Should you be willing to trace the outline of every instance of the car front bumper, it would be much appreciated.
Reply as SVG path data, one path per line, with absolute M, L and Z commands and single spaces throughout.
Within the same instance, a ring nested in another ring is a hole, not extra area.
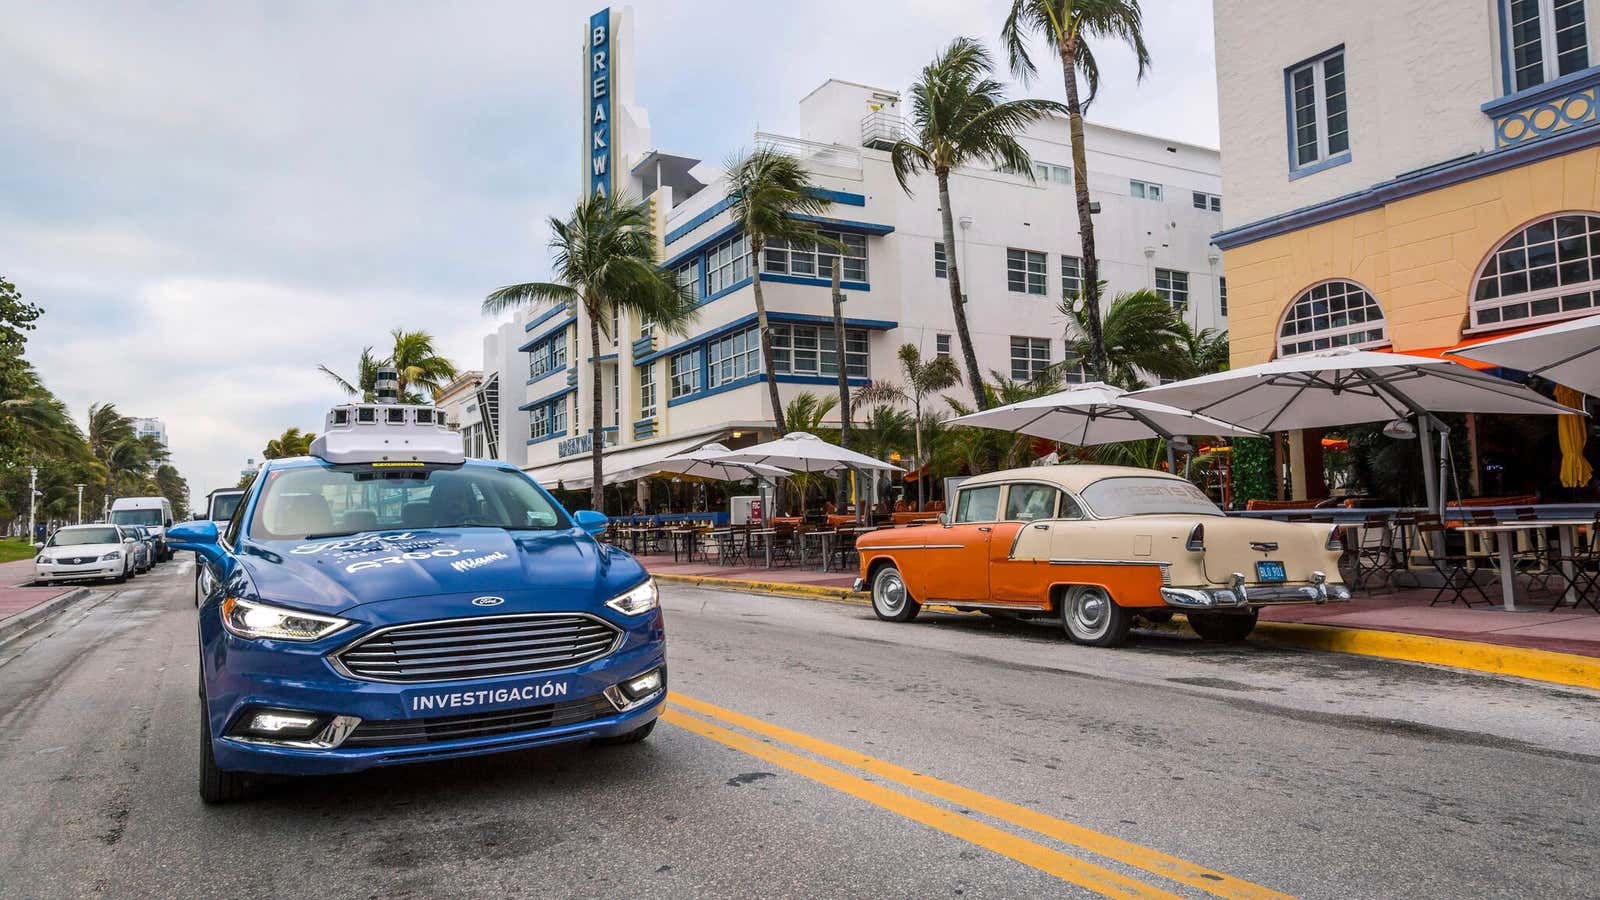
M 223 770 L 289 775 L 344 774 L 380 766 L 487 754 L 623 735 L 657 718 L 667 689 L 664 641 L 658 610 L 651 622 L 624 629 L 622 642 L 611 653 L 576 667 L 522 675 L 442 682 L 396 683 L 361 680 L 339 672 L 326 654 L 352 640 L 341 635 L 313 644 L 244 640 L 222 631 L 206 654 L 206 707 L 217 765 Z M 238 736 L 239 724 L 263 709 L 311 713 L 326 723 L 314 736 L 298 740 Z M 633 700 L 620 693 L 619 685 L 653 670 L 661 671 L 660 689 Z
M 35 563 L 35 581 L 58 581 L 112 578 L 119 576 L 124 571 L 124 560 L 97 560 L 93 562 L 74 565 L 54 563 L 48 565 Z

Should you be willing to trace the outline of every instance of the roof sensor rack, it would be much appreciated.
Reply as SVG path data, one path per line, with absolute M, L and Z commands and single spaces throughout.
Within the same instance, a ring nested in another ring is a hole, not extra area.
M 380 401 L 376 403 L 347 404 L 335 407 L 327 414 L 324 430 L 311 444 L 310 454 L 334 464 L 364 463 L 378 465 L 458 464 L 466 458 L 461 434 L 449 428 L 443 415 L 430 406 Z

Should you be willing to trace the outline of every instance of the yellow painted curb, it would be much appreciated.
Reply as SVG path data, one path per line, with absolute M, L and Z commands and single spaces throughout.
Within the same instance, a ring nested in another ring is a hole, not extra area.
M 1600 690 L 1600 658 L 1520 647 L 1397 632 L 1296 623 L 1259 622 L 1252 636 L 1271 642 L 1324 651 L 1438 665 L 1576 687 Z M 871 596 L 845 588 L 700 576 L 657 574 L 656 580 L 718 589 L 868 604 Z M 930 604 L 929 608 L 956 611 L 941 604 Z
M 1334 652 L 1440 665 L 1578 687 L 1600 690 L 1600 658 L 1535 649 L 1424 635 L 1296 623 L 1260 622 L 1253 635 L 1277 643 Z

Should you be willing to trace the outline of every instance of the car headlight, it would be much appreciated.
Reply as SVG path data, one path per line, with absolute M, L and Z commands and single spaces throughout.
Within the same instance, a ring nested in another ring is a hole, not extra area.
M 658 590 L 652 577 L 629 591 L 614 598 L 606 603 L 607 606 L 625 615 L 638 616 L 658 607 Z
M 54 559 L 46 556 L 38 556 L 35 563 L 46 565 L 50 565 L 54 563 Z
M 100 560 L 105 561 L 121 559 L 122 555 L 120 551 L 113 551 L 102 556 Z
M 348 620 L 295 611 L 230 596 L 224 599 L 221 609 L 222 623 L 229 632 L 237 636 L 250 639 L 263 638 L 297 641 L 312 641 L 317 640 L 350 624 Z

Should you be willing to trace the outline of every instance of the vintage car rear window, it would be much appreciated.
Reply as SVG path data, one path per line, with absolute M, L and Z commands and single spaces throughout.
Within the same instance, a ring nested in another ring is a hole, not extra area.
M 1087 486 L 1081 493 L 1082 499 L 1097 516 L 1104 518 L 1139 515 L 1190 515 L 1219 516 L 1223 513 L 1203 492 L 1188 482 L 1163 478 L 1130 476 L 1102 479 Z

